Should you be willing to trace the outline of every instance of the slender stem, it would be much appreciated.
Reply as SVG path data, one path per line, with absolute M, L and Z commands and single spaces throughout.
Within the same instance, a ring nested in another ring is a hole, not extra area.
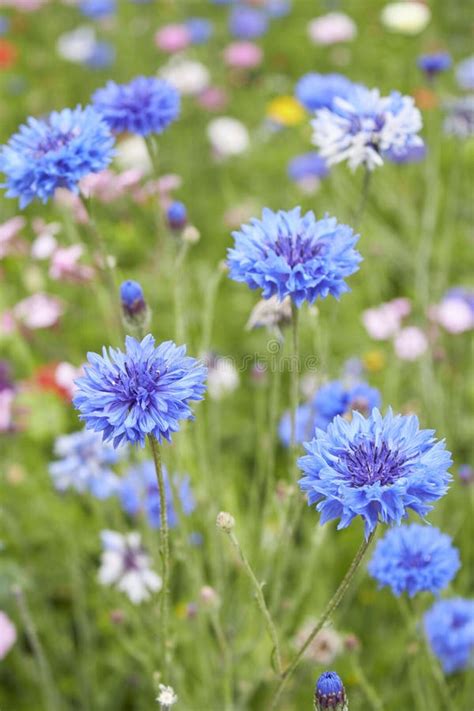
M 176 342 L 179 344 L 185 342 L 185 327 L 183 301 L 183 292 L 185 281 L 182 277 L 182 270 L 189 247 L 188 243 L 183 241 L 180 245 L 175 261 L 174 270 L 174 297 L 175 319 L 175 332 Z
M 354 216 L 354 227 L 356 230 L 359 228 L 362 217 L 364 213 L 368 198 L 372 172 L 369 168 L 365 166 L 364 170 L 364 174 L 361 193 L 359 203 Z
M 292 461 L 296 459 L 296 417 L 298 404 L 299 388 L 299 331 L 298 327 L 299 323 L 299 309 L 292 301 L 292 357 L 290 362 L 291 372 L 290 415 L 291 413 L 291 427 L 290 450 Z
M 349 568 L 337 589 L 324 610 L 318 622 L 309 635 L 287 668 L 284 672 L 272 702 L 272 708 L 276 708 L 277 704 L 286 684 L 294 672 L 308 647 L 329 618 L 338 606 L 347 591 L 358 568 L 362 560 L 374 537 L 376 528 L 374 529 L 367 539 L 362 542 Z
M 383 703 L 376 691 L 367 678 L 363 669 L 363 666 L 360 662 L 358 655 L 354 653 L 352 661 L 353 668 L 359 684 L 365 694 L 369 703 L 374 711 L 383 711 L 384 707 Z
M 219 645 L 223 659 L 224 665 L 223 685 L 224 689 L 224 711 L 231 711 L 233 707 L 232 694 L 232 676 L 231 653 L 225 634 L 220 621 L 218 613 L 214 610 L 211 614 L 211 623 Z
M 23 591 L 19 586 L 15 586 L 13 592 L 28 641 L 32 650 L 37 663 L 41 681 L 41 686 L 44 697 L 45 707 L 50 711 L 56 711 L 59 707 L 59 701 L 49 664 L 28 607 Z
M 276 666 L 277 673 L 281 675 L 283 671 L 280 649 L 277 632 L 272 618 L 266 604 L 262 589 L 262 584 L 258 580 L 234 533 L 230 530 L 226 532 L 232 544 L 238 553 L 247 574 L 254 588 L 257 603 L 264 618 L 268 632 L 274 646 L 273 652 Z
M 170 662 L 169 627 L 169 584 L 170 568 L 169 535 L 165 486 L 162 466 L 160 449 L 157 441 L 153 436 L 149 436 L 149 440 L 156 472 L 160 501 L 160 543 L 162 562 L 162 567 L 163 587 L 161 597 L 161 612 L 162 642 L 164 650 L 165 664 L 165 676 L 168 677 Z

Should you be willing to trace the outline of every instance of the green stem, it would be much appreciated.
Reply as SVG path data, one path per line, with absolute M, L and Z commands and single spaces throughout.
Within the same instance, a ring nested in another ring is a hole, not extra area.
M 161 612 L 162 642 L 164 650 L 165 672 L 165 678 L 168 678 L 170 662 L 169 623 L 169 588 L 170 566 L 169 537 L 165 486 L 159 445 L 156 439 L 150 435 L 149 440 L 156 472 L 160 501 L 160 543 L 162 562 L 162 567 L 163 587 L 161 595 Z
M 354 654 L 352 660 L 353 668 L 359 684 L 363 691 L 369 703 L 374 711 L 383 711 L 384 707 L 383 703 L 373 686 L 371 685 L 366 676 L 357 654 Z
M 180 245 L 176 258 L 174 268 L 174 297 L 175 319 L 175 335 L 176 341 L 179 345 L 185 341 L 185 325 L 184 318 L 183 297 L 182 299 L 185 281 L 182 277 L 182 270 L 189 247 L 188 243 L 183 241 Z
M 276 630 L 273 620 L 266 604 L 262 589 L 263 584 L 259 582 L 234 533 L 230 530 L 226 532 L 232 544 L 236 550 L 243 564 L 245 570 L 254 588 L 257 603 L 264 618 L 268 632 L 274 646 L 273 652 L 276 666 L 277 673 L 281 675 L 283 671 L 281 658 L 280 647 Z
M 359 203 L 354 215 L 354 228 L 356 231 L 359 227 L 364 213 L 368 198 L 371 180 L 372 172 L 365 165 L 364 170 L 364 174 L 361 193 Z
M 291 375 L 290 409 L 291 419 L 290 455 L 293 463 L 296 464 L 296 415 L 298 406 L 299 390 L 299 317 L 299 309 L 292 301 L 292 357 L 290 361 Z
M 17 585 L 13 591 L 25 632 L 27 638 L 37 663 L 41 682 L 41 687 L 44 698 L 45 708 L 49 711 L 55 711 L 60 708 L 58 696 L 55 688 L 51 670 L 32 618 L 22 589 Z
M 348 589 L 361 562 L 374 537 L 376 529 L 374 529 L 367 539 L 362 542 L 349 568 L 337 589 L 324 610 L 318 622 L 294 657 L 285 671 L 274 696 L 272 703 L 272 708 L 276 708 L 277 704 L 286 685 L 302 658 L 306 650 L 321 629 L 340 603 Z
M 232 695 L 232 675 L 231 654 L 228 643 L 217 612 L 214 610 L 211 614 L 211 623 L 221 651 L 224 667 L 223 681 L 224 693 L 224 711 L 232 711 L 233 706 Z

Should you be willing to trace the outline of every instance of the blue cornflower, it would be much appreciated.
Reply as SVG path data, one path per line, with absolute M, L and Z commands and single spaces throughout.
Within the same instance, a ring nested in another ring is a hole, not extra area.
M 266 14 L 261 10 L 243 5 L 239 5 L 232 10 L 229 19 L 229 30 L 231 34 L 240 39 L 254 39 L 260 37 L 267 31 L 268 21 Z
M 6 197 L 19 197 L 20 208 L 25 208 L 36 196 L 45 204 L 57 188 L 61 187 L 79 193 L 78 184 L 81 178 L 89 174 L 103 170 L 112 161 L 114 140 L 107 125 L 93 108 L 89 107 L 83 109 L 79 106 L 75 109 L 65 109 L 60 112 L 52 112 L 46 120 L 28 119 L 27 124 L 21 126 L 18 132 L 11 137 L 8 143 L 0 148 L 0 172 L 6 173 L 7 181 L 0 186 L 7 187 Z
M 338 415 L 349 415 L 354 409 L 365 415 L 369 415 L 373 408 L 381 406 L 381 399 L 379 391 L 362 381 L 347 388 L 341 381 L 332 381 L 320 387 L 311 402 L 299 406 L 296 412 L 296 422 L 295 441 L 299 443 L 312 439 L 316 429 L 326 430 L 331 421 Z M 286 412 L 281 419 L 279 427 L 279 436 L 281 441 L 285 446 L 289 446 L 291 438 L 291 422 L 290 413 Z
M 399 596 L 406 591 L 411 598 L 419 592 L 426 591 L 437 594 L 447 586 L 460 568 L 460 559 L 458 551 L 452 544 L 452 539 L 437 528 L 418 524 L 411 524 L 390 529 L 377 544 L 368 568 L 370 575 L 378 582 L 380 587 L 389 586 L 395 595 Z
M 167 81 L 153 77 L 138 76 L 127 84 L 118 84 L 113 81 L 109 81 L 104 88 L 98 89 L 92 96 L 93 105 L 114 132 L 127 132 L 145 136 L 154 133 L 160 134 L 178 117 L 180 109 L 180 99 L 178 91 Z
M 83 15 L 92 19 L 100 19 L 115 14 L 116 10 L 116 0 L 80 0 L 79 5 L 79 10 Z
M 265 9 L 269 17 L 274 18 L 281 18 L 287 16 L 291 11 L 291 0 L 267 0 L 266 4 Z
M 333 711 L 347 711 L 347 700 L 345 690 L 342 681 L 337 673 L 333 671 L 323 672 L 318 679 L 315 686 L 315 707 L 316 711 L 321 711 L 329 709 Z
M 173 230 L 180 230 L 186 225 L 187 221 L 187 211 L 186 207 L 182 202 L 178 201 L 173 201 L 170 205 L 167 210 L 166 214 L 167 220 L 169 227 Z
M 94 45 L 90 54 L 84 62 L 87 66 L 93 69 L 102 69 L 112 65 L 114 63 L 116 54 L 114 46 L 107 42 L 103 41 L 97 41 Z
M 466 669 L 473 664 L 474 654 L 474 601 L 459 597 L 437 601 L 424 615 L 424 628 L 428 641 L 433 652 L 440 661 L 445 673 L 449 674 Z
M 85 375 L 77 380 L 78 391 L 73 400 L 74 404 L 88 428 L 102 433 L 104 441 L 113 441 L 114 448 L 126 441 L 144 446 L 146 436 L 153 435 L 160 443 L 163 437 L 170 441 L 173 432 L 179 431 L 179 421 L 183 419 L 193 419 L 193 414 L 189 406 L 189 401 L 202 399 L 205 389 L 206 367 L 194 358 L 186 356 L 186 346 L 178 346 L 171 341 L 164 342 L 155 348 L 155 339 L 149 334 L 141 342 L 130 336 L 125 337 L 126 352 L 116 349 L 103 350 L 102 356 L 95 353 L 88 353 L 89 364 L 85 366 Z
M 466 91 L 470 91 L 474 90 L 474 54 L 473 56 L 468 57 L 457 64 L 455 72 L 456 76 L 456 80 L 460 88 Z
M 121 284 L 120 291 L 122 306 L 127 312 L 128 314 L 133 315 L 138 311 L 143 310 L 146 306 L 143 290 L 140 284 L 133 280 L 127 280 Z
M 155 528 L 160 528 L 161 518 L 160 499 L 155 468 L 152 460 L 144 462 L 130 469 L 128 473 L 121 481 L 119 495 L 124 509 L 130 516 L 135 516 L 141 513 L 145 513 L 151 526 Z M 181 477 L 175 476 L 171 484 L 166 468 L 163 468 L 168 522 L 169 527 L 173 528 L 178 524 L 180 509 L 186 515 L 190 515 L 195 510 L 195 501 L 191 490 L 189 477 Z M 179 505 L 177 510 L 174 493 L 179 498 Z
M 318 221 L 312 211 L 301 216 L 301 209 L 297 207 L 290 211 L 273 211 L 265 207 L 261 220 L 255 218 L 233 234 L 236 246 L 228 251 L 229 277 L 238 282 L 245 282 L 253 289 L 261 288 L 263 298 L 267 299 L 276 294 L 280 302 L 288 295 L 299 308 L 305 300 L 312 304 L 317 298 L 325 298 L 330 294 L 336 298 L 350 290 L 344 279 L 358 270 L 358 265 L 362 258 L 354 247 L 358 238 L 349 226 L 338 223 L 336 219 L 327 216 Z
M 417 64 L 420 69 L 430 78 L 432 78 L 437 74 L 450 68 L 452 64 L 452 60 L 450 54 L 447 52 L 432 52 L 434 53 L 423 54 L 418 57 Z
M 351 421 L 338 416 L 329 425 L 326 432 L 318 428 L 314 439 L 305 445 L 308 454 L 300 458 L 298 463 L 304 475 L 299 481 L 302 491 L 307 492 L 309 505 L 316 504 L 316 508 L 321 514 L 321 524 L 340 517 L 338 529 L 346 528 L 356 516 L 361 516 L 365 523 L 366 538 L 375 528 L 378 521 L 400 524 L 410 509 L 423 517 L 432 509 L 431 503 L 442 497 L 447 491 L 451 478 L 448 469 L 452 461 L 443 441 L 436 441 L 433 430 L 421 430 L 416 416 L 393 415 L 391 410 L 383 417 L 376 407 L 367 419 L 357 412 L 353 412 Z
M 321 154 L 331 164 L 347 161 L 352 170 L 363 164 L 369 171 L 383 164 L 384 155 L 390 150 L 391 154 L 404 153 L 409 147 L 422 145 L 422 139 L 417 135 L 422 126 L 421 114 L 415 105 L 412 97 L 404 96 L 397 92 L 392 92 L 388 97 L 382 97 L 377 89 L 370 90 L 360 85 L 353 85 L 348 95 L 344 97 L 335 97 L 331 107 L 324 107 L 318 110 L 312 123 L 313 129 L 313 143 L 319 147 Z
M 0 15 L 0 36 L 7 34 L 10 25 L 9 24 L 9 20 L 5 17 Z
M 53 479 L 55 488 L 61 492 L 71 488 L 80 493 L 89 492 L 100 499 L 105 499 L 118 491 L 120 478 L 113 472 L 111 467 L 118 462 L 124 452 L 125 448 L 116 450 L 111 446 L 103 442 L 101 436 L 94 432 L 85 430 L 68 435 L 61 436 L 56 439 L 54 447 L 54 454 L 60 459 L 49 464 L 49 472 Z
M 316 152 L 308 152 L 308 153 L 296 156 L 292 159 L 288 165 L 288 174 L 291 179 L 297 182 L 310 178 L 325 178 L 329 173 L 329 168 L 324 158 L 323 158 Z
M 212 23 L 208 20 L 203 18 L 199 18 L 190 18 L 186 20 L 185 25 L 188 30 L 192 44 L 204 44 L 211 37 L 213 30 Z
M 335 97 L 347 98 L 354 84 L 348 78 L 343 75 L 335 73 L 325 74 L 311 72 L 304 75 L 297 83 L 295 89 L 295 95 L 299 102 L 309 111 L 314 111 L 324 107 L 331 108 Z

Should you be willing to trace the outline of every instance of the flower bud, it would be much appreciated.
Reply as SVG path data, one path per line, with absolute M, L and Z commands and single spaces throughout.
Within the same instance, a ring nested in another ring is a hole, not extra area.
M 329 671 L 322 674 L 319 678 L 316 683 L 314 702 L 315 706 L 315 711 L 325 711 L 329 709 L 332 711 L 348 711 L 348 705 L 344 687 L 340 678 L 336 672 Z
M 123 282 L 120 288 L 120 294 L 121 298 L 123 319 L 126 326 L 133 328 L 138 328 L 146 326 L 149 321 L 150 315 L 148 307 L 146 303 L 141 285 L 137 281 L 128 280 Z
M 187 223 L 187 210 L 184 204 L 178 201 L 175 201 L 168 207 L 166 215 L 169 229 L 178 231 L 183 229 Z
M 225 532 L 228 533 L 234 528 L 235 524 L 235 519 L 230 513 L 226 512 L 220 512 L 217 516 L 216 522 L 216 526 L 221 529 Z
M 201 588 L 200 592 L 200 596 L 201 602 L 204 607 L 211 608 L 217 608 L 220 603 L 220 599 L 218 594 L 215 589 L 210 586 L 205 585 Z
M 184 229 L 181 237 L 183 241 L 191 245 L 196 244 L 200 239 L 200 233 L 197 228 L 193 225 L 187 225 Z

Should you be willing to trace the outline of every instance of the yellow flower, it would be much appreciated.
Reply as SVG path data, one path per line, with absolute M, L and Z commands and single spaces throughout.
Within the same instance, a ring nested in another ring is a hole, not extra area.
M 304 121 L 306 116 L 305 111 L 301 104 L 292 96 L 281 96 L 272 100 L 267 107 L 267 115 L 270 119 L 283 126 L 294 126 L 299 124 Z
M 363 361 L 365 366 L 369 372 L 378 372 L 384 368 L 386 359 L 384 353 L 379 350 L 373 350 L 365 353 L 363 357 Z

